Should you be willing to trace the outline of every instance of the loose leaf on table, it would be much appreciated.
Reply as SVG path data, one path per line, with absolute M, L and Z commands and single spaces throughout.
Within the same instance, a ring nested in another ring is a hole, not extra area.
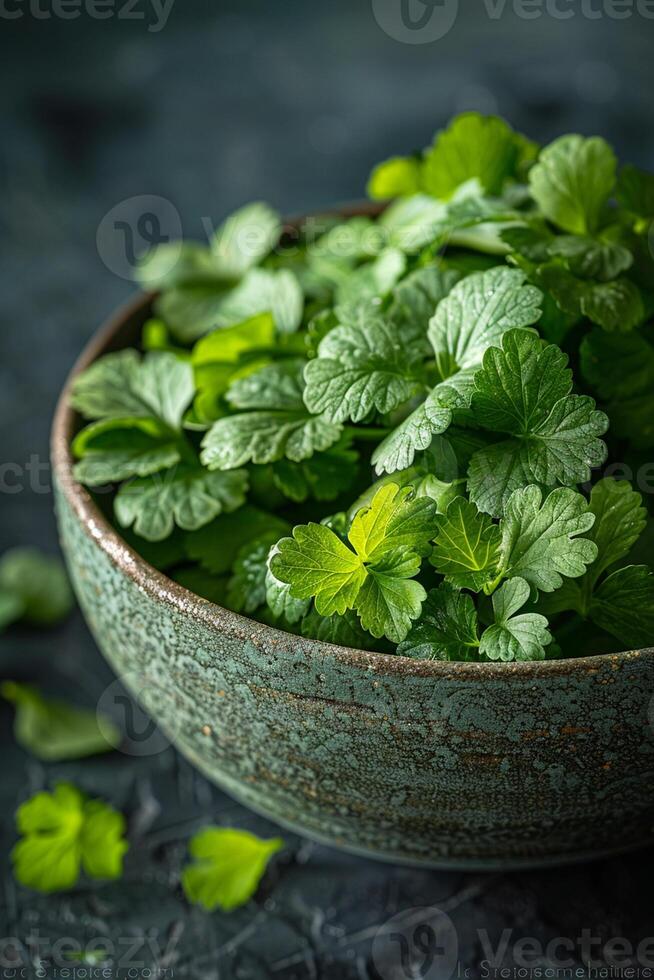
M 383 413 L 389 412 L 406 402 L 421 389 L 420 370 L 423 352 L 401 345 L 397 327 L 369 308 L 362 308 L 358 321 L 340 325 L 328 333 L 320 343 L 317 357 L 309 361 L 305 369 L 306 386 L 303 398 L 310 413 L 320 413 L 333 424 L 350 419 L 355 422 L 361 421 L 373 410 Z
M 138 478 L 121 485 L 114 501 L 114 513 L 119 524 L 124 527 L 133 526 L 136 533 L 150 541 L 159 541 L 171 534 L 175 525 L 187 531 L 193 531 L 207 524 L 220 514 L 234 511 L 244 503 L 248 485 L 247 473 L 242 469 L 228 472 L 211 472 L 199 466 L 181 465 L 174 469 L 143 478 Z
M 370 506 L 358 511 L 348 533 L 349 548 L 328 526 L 313 524 L 296 527 L 292 537 L 279 542 L 277 553 L 272 556 L 270 566 L 275 577 L 291 586 L 290 594 L 297 599 L 315 597 L 316 611 L 324 617 L 356 608 L 365 629 L 378 637 L 384 635 L 398 642 L 404 638 L 412 620 L 418 617 L 425 592 L 419 583 L 411 581 L 420 569 L 420 555 L 425 553 L 432 530 L 435 507 L 429 498 L 411 499 L 411 493 L 390 483 L 377 492 Z
M 444 432 L 451 425 L 454 409 L 468 406 L 472 392 L 474 371 L 481 363 L 485 351 L 509 329 L 528 327 L 539 319 L 542 294 L 533 286 L 525 285 L 525 274 L 518 270 L 501 267 L 484 272 L 474 273 L 455 285 L 438 304 L 429 324 L 428 334 L 435 356 L 437 373 L 440 380 L 424 402 L 377 447 L 372 458 L 378 473 L 393 471 L 411 466 L 415 453 L 428 447 L 434 435 Z
M 149 352 L 142 359 L 136 351 L 130 349 L 105 355 L 83 372 L 75 381 L 71 396 L 71 405 L 88 419 L 155 418 L 174 432 L 181 428 L 183 415 L 194 394 L 193 372 L 189 363 L 168 352 Z
M 595 232 L 600 225 L 604 210 L 615 185 L 616 177 L 616 159 L 609 145 L 600 137 L 585 138 L 578 135 L 567 135 L 559 138 L 541 151 L 538 161 L 530 171 L 529 182 L 532 195 L 543 213 L 551 222 L 569 233 L 583 235 Z
M 478 424 L 491 431 L 508 434 L 509 438 L 476 452 L 470 464 L 468 485 L 471 498 L 481 510 L 499 517 L 514 490 L 530 484 L 551 487 L 585 482 L 590 479 L 591 469 L 600 465 L 606 457 L 606 445 L 598 438 L 607 430 L 608 418 L 596 409 L 592 397 L 571 394 L 572 378 L 565 355 L 554 345 L 545 345 L 535 336 L 525 331 L 511 331 L 503 337 L 502 348 L 491 347 L 485 354 L 482 369 L 475 375 L 475 388 L 472 398 L 472 413 Z
M 204 437 L 202 444 L 202 462 L 211 469 L 229 470 L 249 462 L 260 464 L 271 463 L 284 458 L 299 462 L 328 449 L 338 441 L 341 435 L 341 426 L 321 415 L 312 415 L 304 404 L 303 397 L 304 382 L 302 372 L 304 362 L 293 359 L 268 366 L 231 385 L 226 398 L 233 407 L 248 410 L 219 419 Z
M 459 588 L 468 588 L 477 593 L 497 577 L 500 553 L 500 529 L 488 515 L 480 513 L 474 504 L 461 497 L 457 497 L 450 504 L 445 514 L 435 517 L 437 530 L 434 549 L 430 560 L 440 574 L 445 575 L 448 581 Z
M 17 547 L 4 553 L 0 561 L 0 628 L 19 618 L 37 626 L 49 626 L 55 624 L 67 616 L 73 607 L 74 600 L 63 564 L 58 558 L 47 555 L 33 547 Z
M 230 828 L 209 827 L 194 835 L 188 846 L 193 862 L 185 867 L 182 873 L 182 884 L 187 900 L 211 912 L 218 907 L 225 911 L 230 911 L 247 903 L 254 894 L 272 857 L 284 847 L 284 842 L 279 838 L 263 840 L 248 832 Z
M 436 589 L 429 592 L 424 602 L 420 618 L 412 627 L 406 638 L 398 647 L 397 654 L 420 659 L 445 660 L 477 660 L 479 643 L 477 613 L 471 596 L 458 590 L 448 582 L 444 582 Z
M 70 783 L 58 783 L 52 793 L 40 792 L 19 807 L 16 815 L 17 829 L 21 836 L 11 855 L 16 879 L 20 884 L 40 892 L 49 893 L 70 889 L 76 884 L 82 870 L 92 878 L 115 879 L 121 877 L 123 856 L 129 846 L 124 839 L 125 823 L 122 815 L 100 800 L 90 799 Z
M 538 613 L 528 613 L 516 615 L 528 600 L 530 595 L 530 588 L 528 583 L 520 577 L 514 577 L 504 583 L 492 598 L 494 621 L 482 634 L 479 650 L 481 655 L 491 660 L 514 661 L 530 661 L 544 659 L 546 654 L 545 647 L 552 642 L 547 619 Z
M 15 740 L 25 749 L 42 761 L 60 761 L 80 758 L 112 750 L 120 744 L 120 731 L 105 717 L 100 727 L 96 712 L 70 705 L 62 701 L 45 699 L 35 687 L 6 680 L 0 686 L 0 695 L 15 705 L 16 713 L 14 728 Z

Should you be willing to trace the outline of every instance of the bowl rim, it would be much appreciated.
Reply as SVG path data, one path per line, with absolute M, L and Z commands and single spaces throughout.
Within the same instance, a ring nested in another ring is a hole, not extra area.
M 52 425 L 50 446 L 53 475 L 60 491 L 87 534 L 119 570 L 155 600 L 163 602 L 219 631 L 244 639 L 263 633 L 272 647 L 287 645 L 290 638 L 307 652 L 322 660 L 327 654 L 352 667 L 400 677 L 431 677 L 435 679 L 472 680 L 519 678 L 527 682 L 543 675 L 593 674 L 610 664 L 615 668 L 624 663 L 645 658 L 654 660 L 654 647 L 574 658 L 519 662 L 467 662 L 424 660 L 351 648 L 298 636 L 262 623 L 206 600 L 185 588 L 144 560 L 111 525 L 84 486 L 75 480 L 73 472 L 72 438 L 78 426 L 79 416 L 70 404 L 70 393 L 75 380 L 88 366 L 109 350 L 126 349 L 124 344 L 116 345 L 115 340 L 135 317 L 145 315 L 156 293 L 140 292 L 116 309 L 92 335 L 82 350 L 69 373 L 58 398 Z M 384 206 L 367 201 L 351 203 L 308 213 L 333 216 L 378 215 Z M 284 229 L 294 230 L 307 214 L 285 220 Z

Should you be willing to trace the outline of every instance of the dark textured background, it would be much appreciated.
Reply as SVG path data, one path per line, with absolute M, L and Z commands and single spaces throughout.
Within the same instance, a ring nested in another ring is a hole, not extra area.
M 21 9 L 24 17 L 0 20 L 1 126 L 0 448 L 2 461 L 23 467 L 21 492 L 0 492 L 0 549 L 27 541 L 54 550 L 56 540 L 46 468 L 48 427 L 57 392 L 77 352 L 109 311 L 133 292 L 129 282 L 115 273 L 125 266 L 124 239 L 98 229 L 104 215 L 119 204 L 118 217 L 134 225 L 144 208 L 140 195 L 159 195 L 174 204 L 187 236 L 202 236 L 205 224 L 255 196 L 289 213 L 360 196 L 371 164 L 385 155 L 422 146 L 450 115 L 467 107 L 499 112 L 539 141 L 570 130 L 606 135 L 622 155 L 643 166 L 654 167 L 654 21 L 638 16 L 585 18 L 578 3 L 558 5 L 574 17 L 522 20 L 507 5 L 501 18 L 490 18 L 482 2 L 461 3 L 457 21 L 445 38 L 430 44 L 398 43 L 378 27 L 370 0 L 330 0 L 236 3 L 177 0 L 165 29 L 153 33 L 142 20 L 38 19 L 21 0 L 8 0 L 4 10 Z M 43 767 L 14 746 L 8 708 L 0 709 L 3 891 L 0 936 L 113 940 L 126 954 L 131 936 L 139 943 L 137 977 L 163 966 L 176 978 L 255 980 L 264 977 L 411 980 L 383 956 L 370 956 L 376 928 L 399 910 L 437 905 L 455 921 L 462 972 L 483 977 L 483 929 L 496 944 L 504 929 L 514 929 L 513 937 L 576 938 L 584 928 L 605 939 L 622 936 L 635 943 L 654 933 L 651 894 L 652 852 L 571 869 L 489 876 L 419 871 L 375 864 L 292 839 L 252 905 L 230 916 L 187 908 L 177 882 L 189 834 L 210 820 L 270 835 L 276 830 L 208 785 L 171 748 L 142 758 L 117 754 L 81 763 Z M 133 841 L 124 881 L 106 886 L 85 886 L 64 897 L 34 897 L 13 885 L 7 862 L 15 805 L 36 789 L 62 776 L 110 800 L 128 814 Z M 112 679 L 78 614 L 62 628 L 41 634 L 15 628 L 1 639 L 0 671 L 92 706 Z M 587 0 L 592 11 L 601 11 L 603 0 Z M 110 975 L 129 976 L 127 963 Z M 24 976 L 37 976 L 34 958 Z M 509 943 L 503 965 L 514 963 Z M 158 214 L 166 232 L 166 209 Z

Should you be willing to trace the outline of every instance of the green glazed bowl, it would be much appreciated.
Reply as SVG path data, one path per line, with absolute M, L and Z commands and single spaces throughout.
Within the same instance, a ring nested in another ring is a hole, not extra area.
M 510 868 L 572 862 L 654 842 L 654 648 L 571 660 L 505 664 L 474 664 L 421 661 L 348 649 L 287 634 L 200 599 L 153 568 L 122 540 L 72 473 L 70 441 L 80 422 L 67 404 L 71 379 L 101 354 L 134 343 L 149 312 L 150 298 L 145 296 L 116 316 L 84 350 L 61 396 L 54 421 L 52 448 L 57 514 L 62 545 L 79 602 L 96 641 L 116 672 L 142 701 L 179 750 L 208 777 L 241 802 L 278 823 L 319 841 L 378 858 L 450 868 Z

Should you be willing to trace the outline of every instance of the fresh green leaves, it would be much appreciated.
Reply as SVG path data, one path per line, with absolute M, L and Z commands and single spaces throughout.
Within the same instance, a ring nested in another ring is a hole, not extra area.
M 514 490 L 531 483 L 547 487 L 585 482 L 590 479 L 591 469 L 600 465 L 606 457 L 606 446 L 599 438 L 608 428 L 608 418 L 596 409 L 591 397 L 572 394 L 572 373 L 567 367 L 567 359 L 557 346 L 543 344 L 538 338 L 523 331 L 511 331 L 503 337 L 502 348 L 491 347 L 484 356 L 483 367 L 475 376 L 471 407 L 473 415 L 484 428 L 510 437 L 477 452 L 471 461 L 468 484 L 471 498 L 481 510 L 499 516 Z
M 44 554 L 35 548 L 22 547 L 7 551 L 0 560 L 0 630 L 14 621 L 23 620 L 36 626 L 49 626 L 55 624 L 68 615 L 73 605 L 73 597 L 63 565 L 59 559 Z
M 420 619 L 412 628 L 406 639 L 398 646 L 398 654 L 419 659 L 454 660 L 476 660 L 479 643 L 477 613 L 471 596 L 459 591 L 445 581 L 436 589 L 431 591 L 425 600 Z
M 621 568 L 611 573 L 600 585 L 593 594 L 590 609 L 590 616 L 595 623 L 613 635 L 628 648 L 639 648 L 651 645 L 654 632 L 654 575 L 647 566 L 640 565 Z
M 123 856 L 129 846 L 124 839 L 125 821 L 121 814 L 99 800 L 90 799 L 70 783 L 58 783 L 52 793 L 40 792 L 18 808 L 16 820 L 20 837 L 11 854 L 15 876 L 19 883 L 34 890 L 47 893 L 68 890 L 76 884 L 82 870 L 91 878 L 115 879 L 121 876 Z
M 16 742 L 37 758 L 44 761 L 59 761 L 80 758 L 112 750 L 120 744 L 120 733 L 108 719 L 104 718 L 100 728 L 96 712 L 79 708 L 58 700 L 45 699 L 34 687 L 12 681 L 5 681 L 0 686 L 0 695 L 15 705 L 16 713 L 14 731 Z
M 446 514 L 436 517 L 437 534 L 431 560 L 437 571 L 445 576 L 448 581 L 460 588 L 468 588 L 478 593 L 497 576 L 501 538 L 500 529 L 488 515 L 480 513 L 474 504 L 462 497 L 457 497 L 449 505 Z
M 553 641 L 545 616 L 535 613 L 517 614 L 529 598 L 530 592 L 529 584 L 523 578 L 517 577 L 506 581 L 492 597 L 494 623 L 485 630 L 480 640 L 480 654 L 491 660 L 514 661 L 527 661 L 544 659 L 546 646 Z
M 246 831 L 229 828 L 208 827 L 194 835 L 189 844 L 189 850 L 194 862 L 186 866 L 182 874 L 182 885 L 187 899 L 209 911 L 219 908 L 228 912 L 245 904 L 254 894 L 273 855 L 285 846 L 280 838 L 263 840 Z
M 435 506 L 429 498 L 412 499 L 410 490 L 390 484 L 378 490 L 369 508 L 358 510 L 348 533 L 349 548 L 334 532 L 324 525 L 311 524 L 294 528 L 293 537 L 280 541 L 277 552 L 271 559 L 271 571 L 277 579 L 290 585 L 290 595 L 299 599 L 314 597 L 317 613 L 326 616 L 356 608 L 364 627 L 377 637 L 384 635 L 397 642 L 404 638 L 413 619 L 417 618 L 425 593 L 424 588 L 412 580 L 420 568 L 420 555 L 425 551 L 430 535 Z
M 530 172 L 529 179 L 531 194 L 547 219 L 568 233 L 583 235 L 596 231 L 601 223 L 603 211 L 614 188 L 616 177 L 616 159 L 609 145 L 598 136 L 586 139 L 578 135 L 561 136 L 542 151 L 537 162 Z

